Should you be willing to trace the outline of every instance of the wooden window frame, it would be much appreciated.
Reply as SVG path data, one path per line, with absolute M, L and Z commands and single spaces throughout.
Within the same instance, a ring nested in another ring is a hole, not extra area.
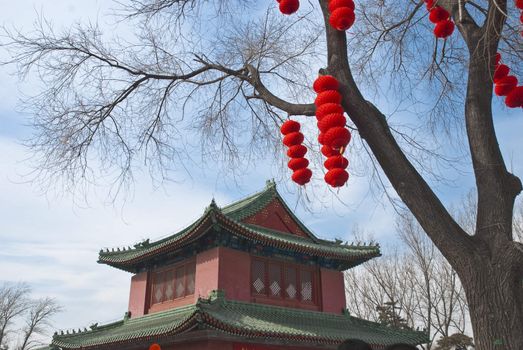
M 251 298 L 252 302 L 257 302 L 295 308 L 301 308 L 319 311 L 321 307 L 320 284 L 320 271 L 318 267 L 308 266 L 285 261 L 253 256 L 251 259 L 251 276 L 250 280 Z M 264 275 L 265 293 L 257 293 L 253 286 L 252 275 L 253 266 L 255 261 L 263 263 L 264 269 Z M 269 268 L 270 264 L 280 265 L 280 282 L 282 290 L 279 296 L 273 296 L 270 289 L 270 283 Z M 307 271 L 311 273 L 312 291 L 312 301 L 303 300 L 301 293 L 301 275 L 302 271 Z M 287 298 L 285 289 L 287 281 L 285 272 L 287 268 L 293 268 L 296 272 L 296 298 L 293 299 Z
M 195 291 L 189 295 L 187 286 L 188 284 L 187 276 L 188 266 L 192 264 L 194 265 L 194 280 L 196 276 L 196 259 L 191 259 L 191 260 L 180 262 L 179 263 L 163 267 L 152 271 L 152 276 L 150 286 L 151 291 L 149 301 L 150 302 L 149 307 L 152 308 L 152 307 L 164 304 L 174 303 L 185 298 L 194 296 Z M 155 284 L 157 276 L 161 274 L 162 278 L 165 279 L 165 277 L 170 270 L 173 274 L 173 299 L 165 300 L 166 287 L 166 283 L 162 283 L 162 302 L 155 302 Z M 176 297 L 177 269 L 183 268 L 184 291 L 182 296 Z

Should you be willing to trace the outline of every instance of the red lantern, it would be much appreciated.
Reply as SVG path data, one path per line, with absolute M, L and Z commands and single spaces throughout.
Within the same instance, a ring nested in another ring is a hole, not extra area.
M 445 20 L 437 23 L 434 29 L 434 35 L 438 38 L 446 38 L 452 34 L 454 30 L 455 25 L 454 24 L 451 20 Z
M 320 93 L 329 90 L 338 90 L 339 86 L 337 79 L 332 76 L 328 75 L 323 75 L 325 76 L 319 76 L 315 81 L 313 84 L 313 88 L 316 93 Z
M 435 0 L 425 0 L 427 10 L 429 10 L 433 8 L 434 6 Z
M 314 102 L 317 107 L 329 103 L 340 104 L 342 99 L 341 95 L 338 91 L 334 90 L 328 90 L 318 94 Z
M 292 132 L 296 132 L 300 131 L 300 123 L 297 122 L 292 120 L 287 120 L 281 125 L 280 130 L 283 135 L 286 135 Z
M 312 172 L 311 170 L 307 168 L 303 168 L 298 170 L 294 172 L 292 176 L 292 180 L 300 185 L 304 185 L 309 182 L 312 176 Z
M 283 144 L 289 147 L 296 145 L 298 145 L 302 143 L 304 139 L 304 135 L 300 132 L 292 132 L 288 134 L 283 138 Z
M 515 6 L 519 9 L 523 10 L 523 0 L 515 0 Z
M 495 58 L 495 64 L 496 66 L 499 65 L 499 64 L 501 60 L 501 55 L 498 51 L 498 53 L 496 53 Z
M 339 155 L 340 154 L 339 150 L 335 150 L 330 147 L 330 146 L 324 145 L 321 149 L 321 153 L 327 158 L 332 156 Z
M 320 120 L 325 116 L 329 114 L 331 114 L 338 113 L 343 114 L 344 111 L 342 106 L 340 104 L 332 103 L 328 103 L 320 105 L 316 109 L 316 116 L 318 120 Z
M 346 123 L 346 118 L 341 114 L 331 114 L 327 115 L 318 122 L 318 127 L 321 132 L 327 132 L 330 128 L 337 127 L 344 127 Z
M 502 65 L 498 65 L 495 69 L 493 79 L 495 81 L 499 79 L 507 76 L 510 71 L 510 69 L 507 65 L 501 64 Z
M 325 180 L 330 186 L 335 187 L 340 187 L 344 185 L 347 181 L 349 177 L 349 175 L 347 171 L 343 169 L 337 168 L 335 168 L 330 170 L 326 173 L 324 178 Z
M 290 158 L 300 158 L 304 157 L 307 152 L 307 148 L 303 145 L 299 144 L 292 146 L 287 150 L 287 156 Z
M 299 8 L 299 0 L 282 0 L 280 1 L 279 2 L 279 6 L 280 12 L 286 15 L 289 15 L 295 13 Z
M 355 9 L 355 5 L 353 1 L 354 0 L 331 0 L 328 5 L 329 11 L 330 12 L 332 12 L 339 8 L 344 7 L 345 7 L 349 8 L 353 10 Z
M 346 146 L 350 142 L 351 136 L 349 130 L 343 127 L 335 127 L 330 129 L 325 133 L 324 140 L 325 144 L 335 149 L 339 149 Z
M 320 134 L 318 136 L 318 143 L 322 145 L 326 144 L 325 143 L 325 138 L 324 140 L 325 134 L 320 132 Z
M 294 158 L 289 160 L 288 165 L 289 168 L 294 171 L 308 167 L 309 163 L 309 161 L 305 158 Z
M 337 154 L 339 155 L 334 155 L 328 158 L 324 163 L 324 167 L 329 170 L 336 168 L 344 169 L 348 167 L 349 163 L 349 162 L 343 155 Z
M 433 23 L 437 23 L 441 21 L 446 20 L 449 18 L 450 14 L 445 9 L 440 6 L 435 6 L 430 12 L 429 16 L 429 20 Z
M 523 107 L 523 86 L 519 86 L 515 88 L 506 96 L 505 102 L 506 106 L 510 108 L 514 108 Z
M 155 344 L 150 345 L 149 350 L 161 350 L 161 348 L 159 344 L 153 343 Z
M 348 7 L 342 7 L 338 8 L 331 13 L 329 20 L 331 26 L 337 30 L 342 31 L 349 29 L 355 21 L 355 17 L 354 10 Z
M 506 76 L 495 81 L 495 87 L 494 91 L 497 96 L 505 96 L 509 94 L 517 85 L 518 83 L 518 79 L 514 76 Z

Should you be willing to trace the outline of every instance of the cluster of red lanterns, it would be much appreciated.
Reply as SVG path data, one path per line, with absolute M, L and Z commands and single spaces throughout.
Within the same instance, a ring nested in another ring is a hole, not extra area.
M 328 4 L 328 8 L 330 13 L 329 22 L 331 26 L 337 30 L 342 31 L 348 30 L 355 22 L 355 15 L 354 11 L 355 7 L 353 0 L 330 0 Z
M 279 4 L 279 9 L 281 13 L 286 15 L 290 15 L 296 12 L 299 8 L 299 0 L 277 0 Z
M 324 75 L 317 78 L 313 86 L 314 91 L 318 94 L 314 102 L 316 106 L 316 117 L 318 121 L 317 125 L 320 132 L 318 140 L 322 146 L 321 153 L 328 158 L 323 164 L 327 170 L 324 179 L 331 187 L 341 187 L 347 182 L 349 175 L 346 169 L 348 165 L 348 161 L 343 155 L 345 149 L 351 139 L 351 132 L 345 127 L 346 119 L 343 114 L 344 110 L 341 104 L 342 97 L 338 90 L 340 85 L 334 76 Z
M 518 86 L 518 80 L 514 75 L 509 75 L 510 69 L 506 64 L 500 64 L 501 59 L 501 55 L 497 52 L 495 60 L 495 69 L 493 79 L 495 86 L 494 91 L 497 96 L 505 96 L 505 102 L 506 106 L 510 108 L 514 108 L 523 107 L 523 86 Z
M 442 38 L 444 39 L 450 36 L 454 32 L 455 25 L 451 19 L 449 12 L 442 7 L 435 4 L 437 0 L 424 0 L 428 11 L 429 11 L 429 20 L 435 24 L 434 35 L 438 38 Z
M 283 144 L 288 147 L 287 155 L 291 158 L 288 163 L 288 167 L 293 171 L 292 180 L 300 185 L 304 185 L 309 182 L 312 176 L 312 171 L 308 168 L 309 162 L 304 156 L 307 152 L 307 148 L 302 143 L 304 139 L 304 135 L 300 132 L 301 124 L 292 120 L 287 120 L 282 125 L 280 129 L 281 133 L 284 135 Z

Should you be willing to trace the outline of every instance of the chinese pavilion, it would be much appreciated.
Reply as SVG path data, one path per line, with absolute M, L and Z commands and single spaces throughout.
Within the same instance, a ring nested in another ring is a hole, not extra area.
M 372 344 L 375 349 L 380 349 L 389 344 L 398 342 L 418 344 L 426 340 L 426 333 L 395 329 L 351 316 L 345 309 L 346 304 L 343 271 L 380 255 L 379 246 L 370 245 L 356 246 L 320 239 L 302 224 L 285 203 L 277 191 L 274 182 L 268 182 L 264 190 L 254 195 L 222 208 L 218 207 L 213 200 L 202 216 L 191 225 L 170 237 L 154 242 L 147 240 L 131 248 L 101 251 L 98 262 L 132 273 L 128 310 L 121 321 L 104 325 L 93 325 L 88 329 L 55 333 L 49 349 L 127 349 L 146 350 L 153 342 L 161 345 L 162 350 L 179 349 L 247 350 L 306 349 L 335 349 L 338 344 L 348 338 L 359 338 Z

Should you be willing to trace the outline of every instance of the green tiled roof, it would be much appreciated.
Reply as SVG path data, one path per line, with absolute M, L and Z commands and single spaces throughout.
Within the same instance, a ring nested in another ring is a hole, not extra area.
M 346 266 L 353 266 L 369 259 L 380 255 L 379 246 L 375 245 L 365 246 L 347 245 L 319 239 L 297 219 L 278 193 L 273 182 L 269 182 L 266 188 L 260 192 L 220 209 L 214 202 L 207 208 L 203 216 L 182 231 L 163 239 L 152 243 L 148 242 L 136 245 L 134 249 L 125 249 L 114 251 L 101 251 L 99 255 L 99 262 L 120 268 L 132 272 L 134 264 L 145 261 L 160 254 L 180 248 L 193 242 L 208 232 L 209 228 L 214 225 L 227 229 L 232 233 L 257 242 L 262 242 L 267 245 L 296 252 L 329 258 L 343 261 Z M 242 220 L 255 214 L 264 208 L 274 199 L 278 199 L 309 238 L 269 229 L 260 226 L 243 223 Z
M 200 299 L 196 304 L 153 314 L 121 321 L 74 334 L 55 335 L 51 344 L 66 349 L 86 348 L 110 344 L 142 340 L 161 340 L 161 338 L 188 332 L 195 327 L 213 329 L 229 334 L 250 338 L 265 338 L 300 341 L 310 341 L 329 344 L 339 343 L 348 338 L 357 338 L 378 345 L 386 345 L 401 342 L 413 344 L 419 344 L 426 341 L 427 335 L 421 332 L 395 329 L 344 314 L 338 315 L 235 301 L 226 300 L 220 291 L 212 293 L 209 299 Z

